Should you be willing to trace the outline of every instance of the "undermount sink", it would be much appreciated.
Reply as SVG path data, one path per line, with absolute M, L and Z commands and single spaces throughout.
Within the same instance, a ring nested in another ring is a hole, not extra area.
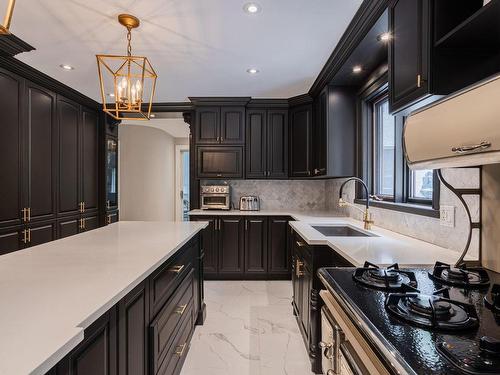
M 312 228 L 316 230 L 325 236 L 330 237 L 330 236 L 339 237 L 373 237 L 376 236 L 370 233 L 359 230 L 351 226 L 343 225 L 317 226 L 313 225 Z

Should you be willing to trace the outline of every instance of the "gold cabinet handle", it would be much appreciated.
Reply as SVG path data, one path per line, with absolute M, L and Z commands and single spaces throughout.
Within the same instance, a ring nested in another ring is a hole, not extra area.
M 86 220 L 87 219 L 83 218 L 82 217 L 83 229 L 86 229 Z
M 304 276 L 304 271 L 302 269 L 303 265 L 304 267 L 304 262 L 297 260 L 296 261 L 296 276 L 299 277 Z
M 85 202 L 82 202 L 82 208 L 83 206 L 82 212 L 85 212 Z
M 106 208 L 109 209 L 110 207 L 110 202 L 108 199 L 106 202 Z
M 419 73 L 417 76 L 417 87 L 420 88 L 421 86 L 421 76 Z
M 31 218 L 31 208 L 29 207 L 27 208 L 28 214 L 28 222 L 30 222 Z
M 307 245 L 303 242 L 301 241 L 300 241 L 298 241 L 297 239 L 296 244 L 298 247 L 303 247 Z
M 176 314 L 183 315 L 183 314 L 185 311 L 187 307 L 187 304 L 183 304 L 185 305 L 178 305 L 175 311 Z
M 107 224 L 111 224 L 111 219 L 112 221 L 111 215 L 108 215 L 107 218 Z
M 25 245 L 28 241 L 27 235 L 27 231 L 25 228 L 23 231 L 23 239 L 22 241 Z
M 178 274 L 184 269 L 185 265 L 176 265 L 178 266 L 174 266 L 169 269 L 169 271 L 174 272 Z
M 27 208 L 23 208 L 21 211 L 23 215 L 23 222 L 27 222 L 27 210 L 28 210 Z
M 31 229 L 26 230 L 28 231 L 28 243 L 32 242 L 31 241 Z
M 187 343 L 185 343 L 176 347 L 175 354 L 181 358 L 184 353 L 186 346 L 187 348 Z

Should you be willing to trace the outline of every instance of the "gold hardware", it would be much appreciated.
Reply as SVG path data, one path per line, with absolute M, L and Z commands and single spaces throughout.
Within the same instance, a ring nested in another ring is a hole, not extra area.
M 417 87 L 420 88 L 421 86 L 421 76 L 419 73 L 417 76 Z
M 183 354 L 187 345 L 187 343 L 185 343 L 176 347 L 175 354 L 179 356 L 180 357 L 182 357 Z
M 25 245 L 28 241 L 27 236 L 27 231 L 25 228 L 23 231 L 23 239 L 22 241 Z
M 106 208 L 109 209 L 110 207 L 110 202 L 108 199 L 106 202 Z
M 298 240 L 296 240 L 296 245 L 299 247 L 303 247 L 307 245 L 303 242 Z
M 27 210 L 28 210 L 27 208 L 23 208 L 21 211 L 23 214 L 23 222 L 27 222 Z
M 174 266 L 169 269 L 169 271 L 174 272 L 178 274 L 184 269 L 185 265 L 176 265 L 178 266 Z
M 315 175 L 320 173 L 320 170 L 316 168 L 315 167 L 314 172 Z
M 84 214 L 85 210 L 85 202 L 82 202 L 82 208 L 83 206 L 82 211 Z
M 29 229 L 27 230 L 28 234 L 28 243 L 32 242 L 31 241 L 31 229 Z
M 300 261 L 297 258 L 296 262 L 296 266 L 295 268 L 296 272 L 296 276 L 299 277 L 305 276 L 304 275 L 304 271 L 300 268 L 304 266 L 304 262 Z
M 132 55 L 131 40 L 131 30 L 140 26 L 140 22 L 138 18 L 128 14 L 119 14 L 118 19 L 119 23 L 127 29 L 127 55 L 96 55 L 101 95 L 103 106 L 103 111 L 118 120 L 149 120 L 156 86 L 157 75 L 147 57 Z M 114 99 L 110 102 L 110 96 Z M 108 75 L 105 79 L 104 75 Z
M 79 202 L 79 212 L 82 213 L 83 213 L 83 202 Z
M 86 229 L 86 220 L 87 219 L 83 218 L 82 217 L 83 229 Z
M 221 137 L 220 138 L 220 143 L 222 143 L 224 139 Z
M 187 307 L 187 304 L 183 304 L 185 305 L 179 305 L 175 311 L 175 313 L 180 314 L 178 315 L 183 315 L 183 314 L 185 311 Z
M 27 208 L 28 212 L 28 222 L 30 222 L 31 218 L 31 208 L 29 207 Z
M 4 34 L 5 35 L 10 34 L 10 30 L 9 32 L 12 17 L 15 4 L 15 0 L 9 0 L 9 1 L 4 19 L 3 25 L 0 25 L 0 35 Z
M 374 222 L 371 218 L 371 213 L 370 215 L 369 209 L 366 209 L 364 213 L 363 222 L 364 220 L 364 229 L 369 230 L 371 229 L 372 225 Z
M 107 224 L 111 224 L 112 219 L 110 214 L 109 216 L 108 214 L 107 219 Z
M 454 147 L 451 149 L 453 153 L 464 154 L 470 152 L 484 150 L 488 148 L 492 145 L 490 142 L 484 141 L 482 141 L 478 144 L 474 145 L 464 146 Z

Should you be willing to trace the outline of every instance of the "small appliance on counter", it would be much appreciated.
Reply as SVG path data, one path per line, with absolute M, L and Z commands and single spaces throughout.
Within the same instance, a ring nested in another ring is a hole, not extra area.
M 257 196 L 242 196 L 240 197 L 239 210 L 242 211 L 258 211 L 260 210 L 260 206 L 259 199 Z
M 209 209 L 228 210 L 231 208 L 230 186 L 226 185 L 203 185 L 200 189 L 200 208 L 205 210 Z

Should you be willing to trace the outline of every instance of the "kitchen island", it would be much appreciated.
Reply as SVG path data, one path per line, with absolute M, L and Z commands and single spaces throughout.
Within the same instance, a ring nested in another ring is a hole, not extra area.
M 182 363 L 195 323 L 202 324 L 204 311 L 202 265 L 203 255 L 199 240 L 199 233 L 207 224 L 203 222 L 119 222 L 102 228 L 6 255 L 0 257 L 0 298 L 2 305 L 0 312 L 0 374 L 65 374 L 89 374 L 101 372 L 111 374 L 122 373 L 147 374 L 151 365 L 157 373 L 172 368 L 177 372 Z M 169 357 L 174 345 L 178 346 L 176 362 Z M 148 352 L 147 342 L 157 342 Z M 168 319 L 174 310 L 176 320 Z

